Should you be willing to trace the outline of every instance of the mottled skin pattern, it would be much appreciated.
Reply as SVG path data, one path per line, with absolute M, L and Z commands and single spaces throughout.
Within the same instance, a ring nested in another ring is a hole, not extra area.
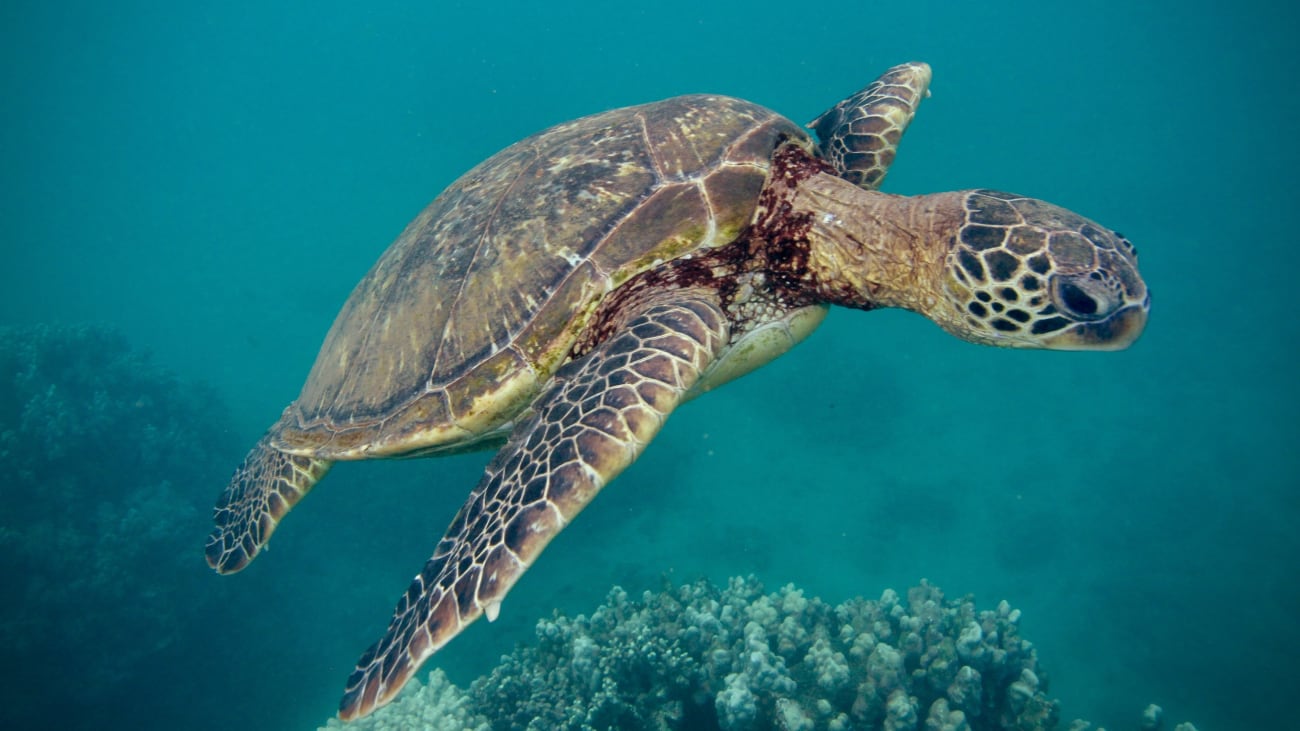
M 967 324 L 972 330 L 997 331 L 1003 340 L 1039 338 L 1050 347 L 1104 348 L 1115 339 L 1115 329 L 1131 326 L 1130 318 L 1144 317 L 1149 301 L 1145 285 L 1136 272 L 1137 249 L 1120 234 L 1102 228 L 1076 214 L 1032 198 L 990 190 L 967 192 L 963 201 L 966 222 L 947 262 L 951 277 L 944 283 L 952 300 L 967 302 Z M 1116 311 L 1127 305 L 1128 313 L 1117 316 Z
M 1149 300 L 1129 241 L 1109 230 L 1043 201 L 979 189 L 904 198 L 875 191 L 929 82 L 928 66 L 907 63 L 817 119 L 820 148 L 792 122 L 756 105 L 724 97 L 698 95 L 608 112 L 552 128 L 506 149 L 461 177 L 413 221 L 358 285 L 329 332 L 300 396 L 248 455 L 217 504 L 207 561 L 223 574 L 242 569 L 255 557 L 279 521 L 336 460 L 431 455 L 504 444 L 396 608 L 386 634 L 360 658 L 339 708 L 343 719 L 360 717 L 391 700 L 425 660 L 481 614 L 494 619 L 505 595 L 550 540 L 613 478 L 634 461 L 677 405 L 772 360 L 806 337 L 834 304 L 861 309 L 897 307 L 918 311 L 961 339 L 979 343 L 1025 348 L 1118 349 L 1135 341 L 1145 324 Z
M 817 175 L 799 180 L 783 199 L 791 216 L 804 212 L 807 239 L 821 243 L 809 248 L 809 283 L 819 300 L 851 307 L 898 307 L 921 312 L 949 332 L 965 340 L 987 345 L 1065 350 L 1115 350 L 1129 346 L 1143 330 L 1150 304 L 1147 289 L 1137 270 L 1136 250 L 1126 238 L 1067 210 L 1040 200 L 989 190 L 971 190 L 906 197 L 875 193 L 864 196 L 855 186 L 836 176 Z M 942 246 L 904 246 L 897 238 L 901 230 L 908 241 L 942 242 Z M 865 252 L 871 261 L 869 268 L 857 264 Z

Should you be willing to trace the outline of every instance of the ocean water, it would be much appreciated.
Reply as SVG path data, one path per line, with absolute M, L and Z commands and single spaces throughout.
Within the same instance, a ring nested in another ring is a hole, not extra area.
M 590 612 L 616 583 L 635 591 L 672 581 L 754 574 L 772 588 L 791 582 L 834 603 L 928 580 L 990 608 L 1003 598 L 1020 608 L 1064 715 L 1131 730 L 1148 702 L 1205 731 L 1288 727 L 1300 640 L 1300 573 L 1296 282 L 1297 118 L 1295 15 L 1264 3 L 687 3 L 651 4 L 431 3 L 366 6 L 354 3 L 8 3 L 0 8 L 0 326 L 95 324 L 121 333 L 116 345 L 85 337 L 47 357 L 87 389 L 30 380 L 0 397 L 14 435 L 0 442 L 0 581 L 0 660 L 21 682 L 0 684 L 0 726 L 7 728 L 308 729 L 329 718 L 357 655 L 383 632 L 395 602 L 476 480 L 487 455 L 338 466 L 281 527 L 268 553 L 236 577 L 212 575 L 201 557 L 209 509 L 235 464 L 296 393 L 337 310 L 359 278 L 410 218 L 459 174 L 510 142 L 556 122 L 614 107 L 703 90 L 748 98 L 804 122 L 900 61 L 927 60 L 936 77 L 884 189 L 907 194 L 985 186 L 1049 199 L 1122 231 L 1138 245 L 1154 304 L 1145 336 L 1127 352 L 1082 354 L 1004 351 L 965 344 L 909 313 L 836 311 L 808 342 L 760 371 L 680 410 L 640 461 L 601 494 L 512 591 L 497 622 L 476 624 L 430 661 L 462 685 L 483 673 L 553 611 Z M 0 361 L 17 374 L 32 355 L 9 340 Z M 167 446 L 143 449 L 124 423 Z M 150 352 L 152 367 L 123 349 Z

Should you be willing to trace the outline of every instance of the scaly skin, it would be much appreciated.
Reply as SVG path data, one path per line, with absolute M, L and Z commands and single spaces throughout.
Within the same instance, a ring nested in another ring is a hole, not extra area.
M 263 437 L 241 463 L 214 509 L 214 521 L 218 527 L 209 537 L 205 550 L 207 563 L 220 573 L 234 573 L 245 567 L 268 541 L 282 517 L 325 475 L 332 463 L 327 460 L 287 454 L 270 446 L 268 437 Z
M 360 658 L 340 704 L 340 716 L 346 720 L 361 716 L 390 701 L 425 660 L 482 613 L 493 619 L 504 596 L 547 544 L 609 482 L 637 457 L 671 412 L 729 341 L 728 322 L 717 303 L 707 298 L 685 298 L 672 295 L 650 304 L 620 333 L 562 372 L 518 425 L 448 529 L 434 553 L 398 604 L 386 634 Z
M 785 216 L 806 220 L 809 245 L 808 286 L 819 292 L 819 301 L 859 308 L 898 307 L 918 312 L 964 340 L 993 346 L 1066 350 L 1117 350 L 1129 346 L 1143 331 L 1149 307 L 1148 291 L 1137 270 L 1136 250 L 1127 239 L 1074 213 L 1044 201 L 990 190 L 972 190 L 906 197 L 862 189 L 834 175 L 816 172 L 777 192 Z M 804 153 L 796 150 L 787 153 L 796 158 Z
M 893 67 L 867 87 L 842 101 L 807 125 L 816 132 L 821 142 L 819 149 L 822 157 L 838 170 L 843 178 L 865 189 L 874 190 L 879 188 L 895 156 L 897 148 L 922 99 L 927 96 L 931 75 L 931 68 L 925 63 L 909 63 Z
M 393 698 L 424 661 L 480 615 L 494 618 L 507 592 L 557 533 L 643 450 L 679 403 L 780 356 L 815 328 L 831 303 L 857 308 L 902 307 L 922 313 L 956 336 L 985 345 L 1063 349 L 1113 349 L 1128 346 L 1142 332 L 1149 301 L 1132 246 L 1124 237 L 1050 203 L 977 189 L 908 198 L 876 192 L 930 79 L 929 66 L 905 63 L 817 119 L 821 156 L 798 128 L 768 109 L 722 97 L 685 97 L 576 121 L 526 139 L 471 171 L 421 214 L 363 281 L 334 326 L 300 398 L 247 456 L 218 503 L 207 551 L 208 563 L 224 574 L 248 564 L 285 514 L 337 459 L 423 455 L 507 440 L 399 603 L 385 635 L 360 658 L 339 708 L 344 720 L 364 716 Z M 550 262 L 547 276 L 528 276 L 538 262 Z M 426 304 L 439 317 L 419 318 Z

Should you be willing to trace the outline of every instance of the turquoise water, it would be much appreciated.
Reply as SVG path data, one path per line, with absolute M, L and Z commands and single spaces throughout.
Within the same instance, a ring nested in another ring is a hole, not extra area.
M 445 184 L 501 147 L 544 126 L 603 109 L 702 90 L 741 96 L 806 121 L 899 61 L 927 60 L 936 79 L 884 188 L 906 194 L 987 186 L 1043 197 L 1121 230 L 1138 245 L 1154 304 L 1148 332 L 1129 352 L 1103 354 L 1011 352 L 966 345 L 912 314 L 836 312 L 807 344 L 757 373 L 681 410 L 642 459 L 592 504 L 511 593 L 496 623 L 475 625 L 430 662 L 467 684 L 554 610 L 590 611 L 616 582 L 632 589 L 753 572 L 772 588 L 792 581 L 834 603 L 930 579 L 954 596 L 972 592 L 987 607 L 1004 598 L 1021 609 L 1065 715 L 1130 729 L 1147 702 L 1206 731 L 1282 727 L 1300 649 L 1297 517 L 1297 323 L 1293 313 L 1297 127 L 1295 20 L 1251 3 L 1076 3 L 773 5 L 672 2 L 613 11 L 603 4 L 361 8 L 352 3 L 307 3 L 272 11 L 259 4 L 10 3 L 0 9 L 1 219 L 0 324 L 93 323 L 112 327 L 184 380 L 205 382 L 225 432 L 205 441 L 227 466 L 177 485 L 176 525 L 192 531 L 192 561 L 139 557 L 101 600 L 45 606 L 10 594 L 0 620 L 20 636 L 29 616 L 75 617 L 83 637 L 146 648 L 106 674 L 87 647 L 42 635 L 4 664 L 43 682 L 0 686 L 0 726 L 313 729 L 331 714 L 356 656 L 385 629 L 392 606 L 477 478 L 486 454 L 420 462 L 341 464 L 283 526 L 267 555 L 238 577 L 211 575 L 201 557 L 208 507 L 245 451 L 294 396 L 340 303 L 386 245 Z M 53 583 L 107 571 L 103 555 L 55 542 L 21 554 L 4 542 L 7 585 L 30 578 L 29 553 L 61 556 Z M 110 513 L 139 499 L 79 482 L 60 510 Z M 126 607 L 156 600 L 161 586 L 172 628 L 163 644 Z M 98 449 L 88 470 L 127 476 L 137 467 Z M 30 511 L 0 509 L 7 536 Z

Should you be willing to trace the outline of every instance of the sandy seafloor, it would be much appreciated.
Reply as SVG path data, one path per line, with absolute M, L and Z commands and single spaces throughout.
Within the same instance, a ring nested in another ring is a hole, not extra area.
M 1125 353 L 1077 354 L 1004 351 L 967 345 L 908 313 L 836 311 L 807 343 L 767 368 L 681 410 L 643 457 L 558 538 L 505 602 L 499 622 L 474 626 L 430 662 L 467 684 L 554 610 L 589 612 L 616 582 L 634 591 L 673 581 L 754 573 L 772 589 L 791 581 L 832 602 L 929 580 L 990 607 L 1003 597 L 1024 611 L 1023 636 L 1035 642 L 1067 719 L 1082 716 L 1113 729 L 1132 728 L 1149 701 L 1204 731 L 1290 728 L 1300 647 L 1297 503 L 1297 123 L 1295 18 L 1267 3 L 669 3 L 650 4 L 436 3 L 373 7 L 352 3 L 8 3 L 0 11 L 0 324 L 92 323 L 113 327 L 183 379 L 209 383 L 230 421 L 224 459 L 231 469 L 297 391 L 338 308 L 357 280 L 411 217 L 465 169 L 525 134 L 590 112 L 699 90 L 747 97 L 804 122 L 898 61 L 928 60 L 936 79 L 884 188 L 907 194 L 985 186 L 1042 196 L 1122 231 L 1137 244 L 1154 305 L 1146 335 Z M 8 673 L 61 679 L 41 685 L 0 683 L 0 726 L 7 728 L 312 729 L 330 715 L 355 658 L 385 628 L 392 606 L 473 484 L 487 454 L 438 460 L 340 465 L 282 526 L 269 551 L 241 576 L 217 577 L 202 563 L 203 519 L 229 472 L 176 488 L 197 512 L 189 562 L 173 575 L 117 578 L 127 604 L 137 577 L 182 588 L 178 636 L 102 681 L 86 671 L 85 648 L 7 659 Z M 150 631 L 119 622 L 114 604 L 39 605 L 9 594 L 0 621 L 73 613 L 102 637 Z M 70 501 L 71 511 L 113 499 L 90 488 Z M 8 586 L 32 568 L 5 559 Z M 131 469 L 100 455 L 104 472 Z

